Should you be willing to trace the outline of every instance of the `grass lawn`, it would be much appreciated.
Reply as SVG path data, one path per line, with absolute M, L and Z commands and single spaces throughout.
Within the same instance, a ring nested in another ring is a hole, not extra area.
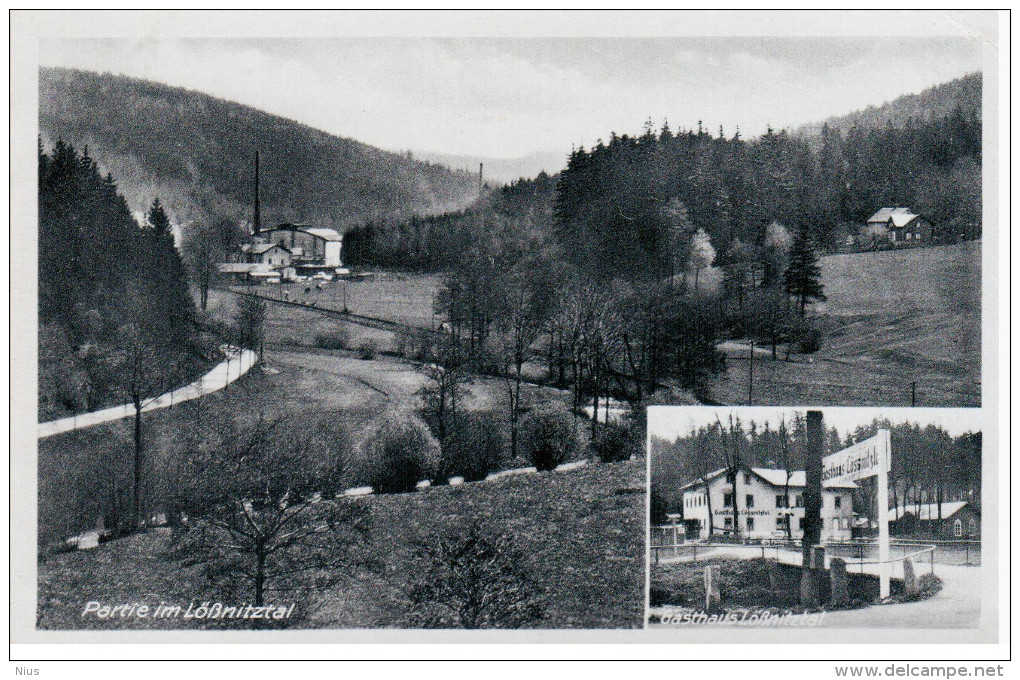
M 315 282 L 257 286 L 253 289 L 261 295 L 280 298 L 285 290 L 290 301 L 313 303 L 318 307 L 339 310 L 344 309 L 345 287 L 347 308 L 351 313 L 427 328 L 441 321 L 433 316 L 433 300 L 442 283 L 443 274 L 413 274 L 381 273 L 372 278 L 355 281 L 321 282 L 321 291 Z M 356 347 L 366 340 L 373 340 L 382 351 L 392 349 L 393 333 L 349 323 L 318 313 L 311 307 L 305 309 L 269 304 L 267 308 L 266 333 L 267 342 L 313 346 L 316 336 L 343 329 L 350 335 L 350 347 Z M 236 296 L 217 290 L 211 290 L 207 311 L 215 317 L 229 322 L 234 315 Z
M 544 590 L 547 616 L 538 626 L 552 628 L 639 628 L 644 614 L 644 556 L 645 470 L 643 460 L 605 465 L 595 465 L 571 471 L 514 476 L 455 487 L 437 487 L 420 492 L 360 498 L 370 509 L 372 521 L 370 541 L 352 554 L 352 564 L 375 565 L 352 567 L 337 588 L 320 592 L 316 598 L 297 600 L 303 626 L 321 628 L 400 627 L 408 606 L 403 586 L 418 567 L 413 546 L 433 533 L 460 529 L 474 520 L 495 531 L 510 532 L 530 563 L 526 566 Z M 169 530 L 156 530 L 101 545 L 97 550 L 55 554 L 40 560 L 38 625 L 41 629 L 186 627 L 203 625 L 193 620 L 154 621 L 134 619 L 83 622 L 80 615 L 87 601 L 178 603 L 216 599 L 200 567 L 183 567 L 163 555 L 170 540 Z
M 822 278 L 828 300 L 814 306 L 824 330 L 822 351 L 810 356 L 797 355 L 792 362 L 754 359 L 753 404 L 784 405 L 911 405 L 911 383 L 916 381 L 916 406 L 979 406 L 981 377 L 981 245 L 979 241 L 947 246 L 831 256 L 821 258 Z M 730 358 L 726 374 L 718 377 L 712 385 L 712 397 L 727 404 L 747 404 L 749 363 L 744 356 Z

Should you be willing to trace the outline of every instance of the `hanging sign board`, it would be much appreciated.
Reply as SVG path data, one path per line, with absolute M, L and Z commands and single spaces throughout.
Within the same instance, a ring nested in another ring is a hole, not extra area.
M 880 580 L 880 597 L 885 598 L 890 595 L 889 572 L 889 540 L 888 473 L 891 468 L 891 445 L 890 430 L 880 429 L 875 436 L 823 458 L 822 479 L 822 487 L 877 476 L 877 491 L 879 546 L 878 568 Z

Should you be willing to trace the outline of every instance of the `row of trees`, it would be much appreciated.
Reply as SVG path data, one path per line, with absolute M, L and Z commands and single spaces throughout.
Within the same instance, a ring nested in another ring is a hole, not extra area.
M 805 469 L 807 446 L 806 420 L 801 412 L 794 412 L 789 419 L 775 423 L 743 422 L 738 415 L 699 427 L 673 441 L 652 438 L 652 500 L 653 522 L 663 523 L 667 512 L 683 512 L 680 487 L 720 469 L 733 473 L 742 466 L 776 468 L 792 471 Z M 906 422 L 894 424 L 887 419 L 876 419 L 843 436 L 833 427 L 826 432 L 826 453 L 832 453 L 874 436 L 879 429 L 890 429 L 893 450 L 892 467 L 889 477 L 889 497 L 893 507 L 908 507 L 934 502 L 940 509 L 942 503 L 959 500 L 981 503 L 981 433 L 967 433 L 954 437 L 938 426 Z M 876 496 L 873 480 L 860 482 L 854 507 L 868 511 L 874 507 Z

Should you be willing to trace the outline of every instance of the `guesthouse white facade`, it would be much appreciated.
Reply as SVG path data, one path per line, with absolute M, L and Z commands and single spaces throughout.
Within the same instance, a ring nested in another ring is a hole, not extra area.
M 691 482 L 683 487 L 683 521 L 697 538 L 708 538 L 710 524 L 714 535 L 738 535 L 746 538 L 757 539 L 790 537 L 796 540 L 803 537 L 805 471 L 791 471 L 788 481 L 786 470 L 742 466 L 732 480 L 725 469 L 716 470 L 705 477 Z M 823 542 L 851 539 L 853 519 L 852 492 L 856 484 L 848 483 L 823 487 L 821 512 Z M 736 504 L 736 526 L 734 526 L 734 504 Z

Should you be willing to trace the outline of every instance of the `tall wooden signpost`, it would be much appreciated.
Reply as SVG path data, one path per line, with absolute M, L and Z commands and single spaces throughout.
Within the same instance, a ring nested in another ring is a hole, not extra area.
M 890 595 L 889 535 L 888 520 L 888 474 L 891 468 L 891 445 L 890 430 L 881 428 L 875 436 L 823 458 L 822 481 L 823 486 L 858 480 L 876 476 L 878 513 L 880 597 L 884 599 Z

